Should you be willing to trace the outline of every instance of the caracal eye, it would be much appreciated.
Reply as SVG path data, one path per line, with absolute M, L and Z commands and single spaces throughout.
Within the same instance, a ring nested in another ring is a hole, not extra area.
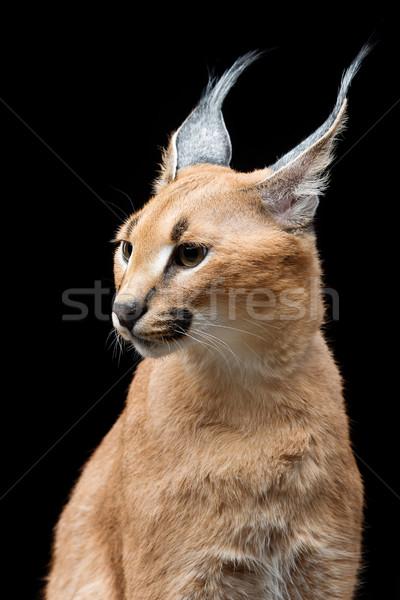
M 133 245 L 130 242 L 124 241 L 122 243 L 122 255 L 125 261 L 128 262 L 132 253 L 133 249 Z
M 207 253 L 207 248 L 200 246 L 186 245 L 182 245 L 178 247 L 176 258 L 176 263 L 181 266 L 188 267 L 195 267 L 203 260 Z

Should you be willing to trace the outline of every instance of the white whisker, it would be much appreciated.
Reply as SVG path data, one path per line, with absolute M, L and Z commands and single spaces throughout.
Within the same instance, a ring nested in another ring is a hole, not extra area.
M 203 331 L 199 330 L 192 330 L 200 334 L 209 339 L 210 343 L 212 340 L 216 342 L 214 343 L 218 343 L 221 344 L 223 348 L 224 347 L 230 352 L 231 352 L 234 357 L 238 363 L 238 364 L 242 362 L 239 358 L 233 351 L 231 347 L 223 340 L 222 340 L 216 336 L 213 335 L 208 332 Z
M 266 341 L 264 337 L 258 335 L 252 332 L 251 332 L 230 326 L 220 324 L 216 324 L 208 323 L 208 326 L 212 326 L 222 328 L 228 329 L 242 333 L 256 337 L 264 341 L 265 342 Z
M 186 332 L 186 331 L 181 330 L 181 331 L 176 330 L 175 329 L 176 333 L 181 333 L 179 334 L 185 335 L 190 338 L 204 346 L 209 352 L 211 352 L 209 348 L 212 347 L 211 344 L 206 344 L 206 343 L 199 340 L 194 337 Z
M 268 332 L 269 328 L 279 329 L 279 327 L 275 325 L 269 324 L 268 323 L 268 327 L 264 327 L 259 323 L 254 320 L 246 319 L 242 319 L 245 321 L 258 326 L 259 327 L 263 330 L 267 332 Z

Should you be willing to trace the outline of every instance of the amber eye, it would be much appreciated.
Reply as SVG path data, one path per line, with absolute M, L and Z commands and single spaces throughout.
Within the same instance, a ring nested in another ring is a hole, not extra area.
M 132 253 L 133 249 L 133 247 L 131 243 L 126 241 L 123 241 L 122 244 L 122 254 L 125 261 L 128 262 Z
M 181 266 L 190 267 L 195 267 L 203 260 L 207 253 L 207 248 L 200 246 L 186 245 L 182 245 L 178 247 L 176 258 L 176 262 Z

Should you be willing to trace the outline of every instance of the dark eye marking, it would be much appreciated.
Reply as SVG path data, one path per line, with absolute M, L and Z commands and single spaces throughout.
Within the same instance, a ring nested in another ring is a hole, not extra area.
M 148 293 L 146 297 L 145 302 L 146 304 L 150 302 L 150 301 L 156 293 L 156 287 L 152 287 Z
M 183 234 L 188 228 L 189 223 L 187 218 L 183 217 L 183 218 L 179 219 L 177 223 L 174 226 L 171 233 L 171 240 L 174 242 L 178 242 L 180 238 Z

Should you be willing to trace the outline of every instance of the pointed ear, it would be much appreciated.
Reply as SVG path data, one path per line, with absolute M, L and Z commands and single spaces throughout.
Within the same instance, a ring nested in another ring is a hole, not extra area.
M 156 194 L 160 192 L 163 188 L 175 178 L 176 174 L 176 136 L 177 132 L 174 132 L 170 137 L 168 144 L 162 151 L 162 159 L 157 178 L 153 181 L 152 186 L 153 193 Z
M 338 136 L 344 129 L 346 117 L 347 92 L 352 79 L 356 73 L 363 59 L 370 50 L 370 46 L 365 46 L 345 73 L 343 77 L 335 107 L 328 119 L 312 134 L 291 151 L 269 168 L 274 172 L 255 186 L 261 199 L 281 226 L 287 229 L 292 229 L 304 227 L 310 224 L 316 211 L 319 201 L 318 197 L 323 193 L 327 185 L 327 169 L 332 161 L 335 144 Z
M 293 151 L 294 155 L 292 159 L 289 153 L 269 169 L 276 171 L 256 185 L 260 198 L 281 226 L 288 229 L 304 227 L 310 224 L 315 214 L 319 201 L 319 197 L 326 189 L 328 177 L 327 169 L 332 160 L 335 143 L 338 135 L 345 127 L 346 98 L 344 100 L 339 113 L 327 132 L 298 154 Z
M 247 67 L 259 57 L 260 52 L 249 52 L 237 60 L 230 69 L 225 72 L 219 80 L 210 79 L 206 88 L 197 106 L 178 129 L 171 137 L 168 146 L 164 152 L 159 176 L 154 185 L 155 191 L 159 191 L 167 184 L 175 178 L 179 170 L 190 165 L 202 163 L 210 163 L 225 166 L 229 166 L 231 158 L 231 141 L 225 125 L 221 109 L 225 97 L 238 78 Z

